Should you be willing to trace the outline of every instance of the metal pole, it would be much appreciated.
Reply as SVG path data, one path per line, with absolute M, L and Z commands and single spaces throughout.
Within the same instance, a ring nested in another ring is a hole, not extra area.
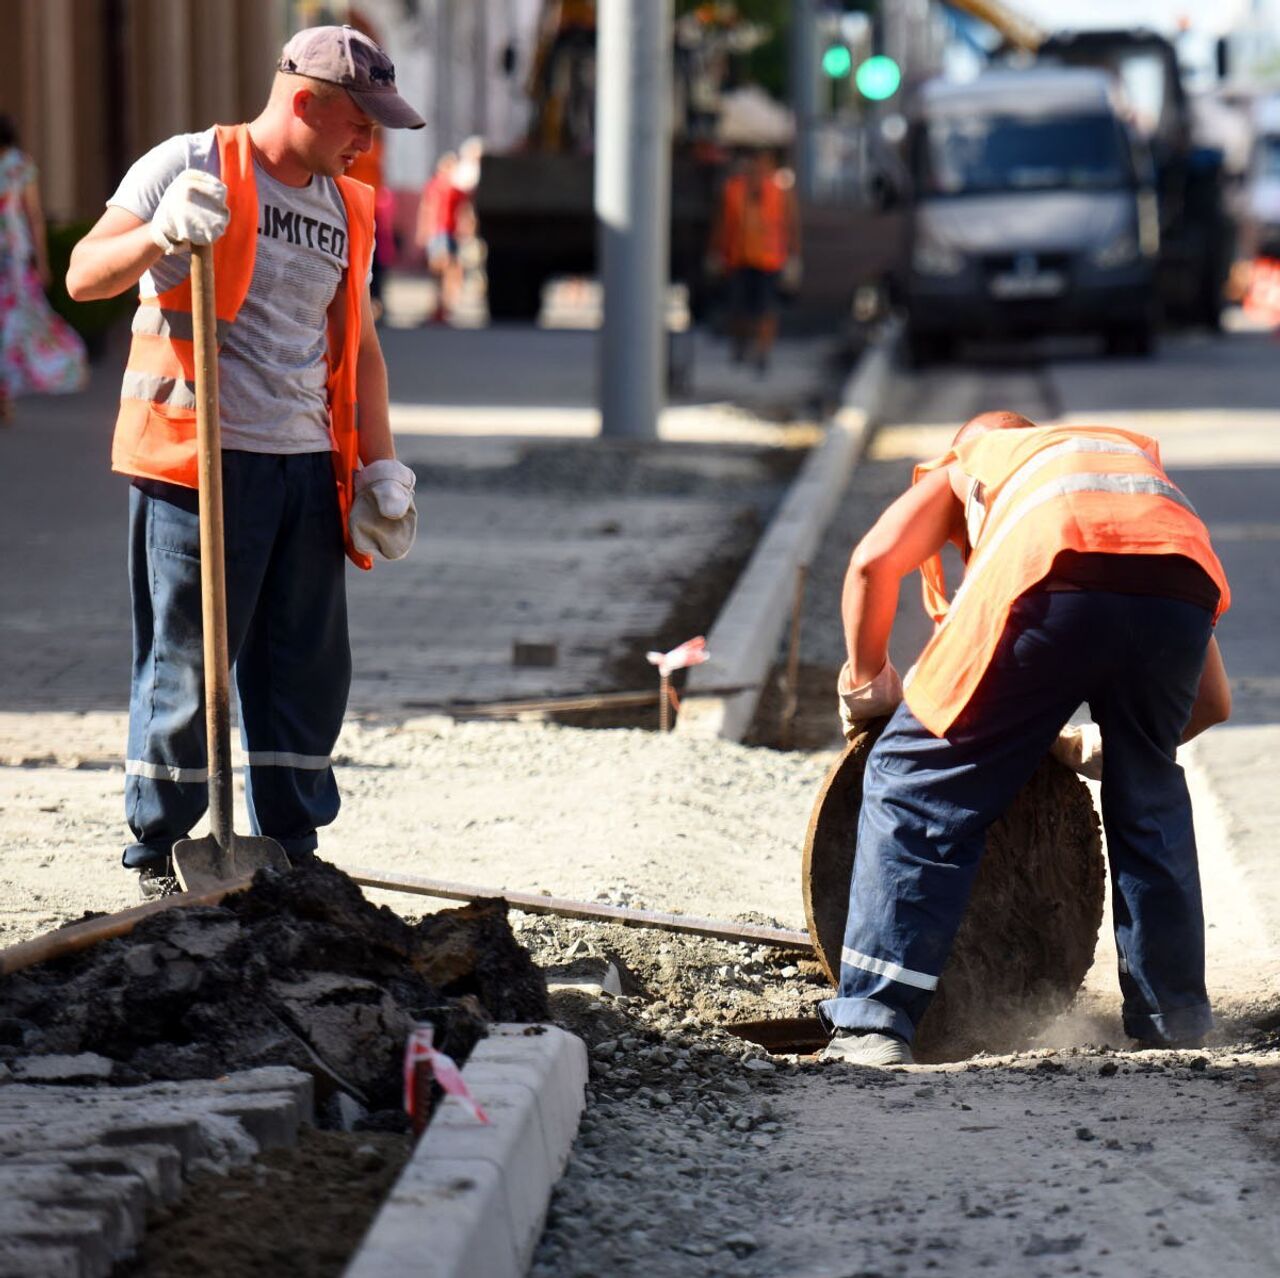
M 672 0 L 600 0 L 598 5 L 595 194 L 604 312 L 599 354 L 602 436 L 656 439 L 666 373 L 665 302 L 669 260 Z
M 795 121 L 795 162 L 798 197 L 803 200 L 813 200 L 815 190 L 816 146 L 815 132 L 818 115 L 819 84 L 816 0 L 793 0 L 790 54 L 790 88 Z
M 631 927 L 661 930 L 732 942 L 763 944 L 811 952 L 815 943 L 808 932 L 609 905 L 598 902 L 585 902 L 533 893 L 469 885 L 359 866 L 345 866 L 344 871 L 357 885 L 383 890 L 455 900 L 504 899 L 511 908 L 527 913 L 544 914 Z

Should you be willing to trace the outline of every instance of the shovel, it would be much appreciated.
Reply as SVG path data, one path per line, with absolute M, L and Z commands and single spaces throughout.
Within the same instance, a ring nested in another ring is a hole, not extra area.
M 221 451 L 217 374 L 216 323 L 212 247 L 192 246 L 191 268 L 195 377 L 205 691 L 209 768 L 208 780 L 210 833 L 203 838 L 179 840 L 172 849 L 173 868 L 184 891 L 204 892 L 262 868 L 290 869 L 286 851 L 273 838 L 240 836 L 233 832 L 233 815 Z

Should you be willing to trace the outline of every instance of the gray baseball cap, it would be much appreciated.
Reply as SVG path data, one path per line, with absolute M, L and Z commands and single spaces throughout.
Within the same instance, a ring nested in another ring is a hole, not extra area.
M 304 29 L 295 34 L 284 47 L 278 67 L 280 71 L 341 85 L 361 109 L 385 128 L 423 128 L 426 121 L 397 93 L 393 62 L 374 41 L 352 27 L 331 25 Z

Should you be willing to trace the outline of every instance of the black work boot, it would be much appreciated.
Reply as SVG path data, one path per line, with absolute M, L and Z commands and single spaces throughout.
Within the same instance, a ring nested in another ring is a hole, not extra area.
M 182 890 L 173 870 L 170 862 L 157 866 L 143 866 L 138 871 L 138 885 L 140 897 L 145 902 L 177 894 Z

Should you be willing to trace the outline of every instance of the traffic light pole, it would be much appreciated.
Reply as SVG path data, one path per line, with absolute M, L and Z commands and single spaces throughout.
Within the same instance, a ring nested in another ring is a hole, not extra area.
M 792 21 L 790 55 L 790 85 L 795 124 L 795 147 L 794 160 L 797 178 L 797 193 L 802 200 L 812 200 L 814 192 L 816 161 L 816 144 L 815 131 L 818 114 L 819 74 L 819 59 L 817 21 L 817 0 L 792 0 Z
M 669 259 L 672 19 L 672 0 L 598 0 L 595 191 L 599 257 L 604 296 L 604 314 L 599 350 L 601 434 L 608 437 L 656 438 L 666 371 L 665 309 Z

